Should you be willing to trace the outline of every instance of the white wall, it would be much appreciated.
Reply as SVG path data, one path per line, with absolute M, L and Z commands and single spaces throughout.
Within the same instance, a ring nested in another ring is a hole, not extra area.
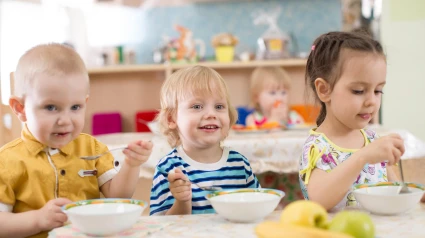
M 407 1 L 393 0 L 385 0 L 383 4 L 381 23 L 381 38 L 388 60 L 387 84 L 384 89 L 383 108 L 383 126 L 390 128 L 397 128 L 406 129 L 425 142 L 425 1 L 421 0 L 411 0 Z

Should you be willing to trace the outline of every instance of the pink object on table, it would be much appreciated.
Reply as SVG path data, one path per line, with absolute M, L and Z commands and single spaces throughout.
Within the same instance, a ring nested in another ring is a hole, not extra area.
M 121 114 L 117 112 L 113 112 L 109 113 L 98 113 L 93 115 L 92 124 L 92 134 L 95 135 L 114 133 L 118 133 L 122 132 L 122 129 Z

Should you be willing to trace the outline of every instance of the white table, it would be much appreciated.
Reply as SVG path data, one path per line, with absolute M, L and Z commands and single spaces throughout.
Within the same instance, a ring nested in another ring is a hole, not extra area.
M 164 216 L 141 217 L 133 229 L 120 236 L 112 236 L 115 237 L 141 237 L 150 234 L 149 237 L 155 238 L 182 237 L 193 238 L 198 237 L 237 237 L 252 238 L 256 237 L 255 232 L 255 228 L 258 223 L 233 223 L 226 220 L 218 214 L 207 214 L 205 215 Z M 375 225 L 377 238 L 421 238 L 425 237 L 425 205 L 421 204 L 415 209 L 406 213 L 394 216 L 381 216 L 370 214 Z M 86 237 L 86 236 L 72 229 L 70 225 L 54 229 L 48 236 L 54 238 L 59 237 Z M 264 219 L 269 220 L 278 221 L 280 218 L 281 211 L 275 211 Z M 330 217 L 335 216 L 331 212 Z
M 300 157 L 303 144 L 308 136 L 308 130 L 293 130 L 265 133 L 238 134 L 232 131 L 227 139 L 224 141 L 224 145 L 228 146 L 241 153 L 249 159 L 254 172 L 257 174 L 269 171 L 280 173 L 285 173 L 298 172 L 299 157 Z M 100 141 L 106 144 L 111 148 L 125 145 L 134 140 L 151 140 L 154 145 L 152 153 L 148 161 L 142 167 L 140 175 L 151 179 L 156 165 L 160 158 L 161 158 L 171 151 L 171 148 L 164 137 L 151 133 L 118 133 L 96 136 Z M 375 126 L 373 129 L 381 136 L 391 133 L 396 133 L 401 135 L 405 143 L 406 151 L 402 158 L 407 159 L 425 158 L 425 143 L 421 141 L 406 130 L 390 130 Z M 114 152 L 113 154 L 117 161 L 122 161 L 124 157 L 121 152 Z

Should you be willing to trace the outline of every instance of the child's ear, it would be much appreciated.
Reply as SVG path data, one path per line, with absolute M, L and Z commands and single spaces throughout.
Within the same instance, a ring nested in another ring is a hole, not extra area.
M 315 85 L 316 92 L 319 98 L 322 102 L 326 103 L 330 101 L 331 88 L 328 82 L 321 78 L 317 78 L 314 83 Z
M 171 114 L 173 113 L 169 113 L 167 116 L 168 128 L 171 129 L 176 129 L 177 127 L 176 120 L 174 115 Z
M 11 97 L 9 100 L 9 105 L 12 110 L 19 119 L 20 121 L 25 122 L 27 121 L 26 116 L 24 108 L 23 100 L 19 98 L 15 97 Z

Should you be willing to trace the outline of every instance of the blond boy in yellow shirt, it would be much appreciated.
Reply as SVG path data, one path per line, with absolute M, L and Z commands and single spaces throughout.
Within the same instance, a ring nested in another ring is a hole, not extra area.
M 109 149 L 90 135 L 81 133 L 84 126 L 86 105 L 89 97 L 89 78 L 84 63 L 76 52 L 69 47 L 58 44 L 48 44 L 34 47 L 24 54 L 19 60 L 15 74 L 15 91 L 9 102 L 10 106 L 24 125 L 21 137 L 0 148 L 0 237 L 46 237 L 49 230 L 63 225 L 67 217 L 61 210 L 61 206 L 72 201 L 99 198 L 101 191 L 105 197 L 129 198 L 133 195 L 138 179 L 141 164 L 147 160 L 152 150 L 152 142 L 139 141 L 131 142 L 124 151 L 126 157 L 119 172 L 115 170 L 113 157 L 109 154 L 92 161 L 80 159 L 80 156 L 99 154 Z

